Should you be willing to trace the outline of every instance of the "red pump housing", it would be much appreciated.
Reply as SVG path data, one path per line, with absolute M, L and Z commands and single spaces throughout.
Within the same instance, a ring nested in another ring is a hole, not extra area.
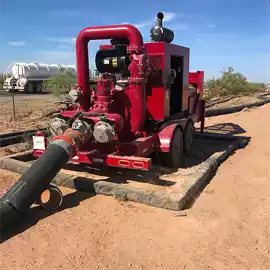
M 77 37 L 76 44 L 78 83 L 70 95 L 76 93 L 76 100 L 66 109 L 62 109 L 60 118 L 52 125 L 61 133 L 67 125 L 78 128 L 84 127 L 91 131 L 93 138 L 76 150 L 72 162 L 113 166 L 132 169 L 147 170 L 151 167 L 152 160 L 149 156 L 154 152 L 158 154 L 163 165 L 174 167 L 180 167 L 183 156 L 188 155 L 194 138 L 194 122 L 201 122 L 201 130 L 203 132 L 205 103 L 203 99 L 203 71 L 189 72 L 189 62 L 190 52 L 188 48 L 161 41 L 157 42 L 143 43 L 142 36 L 138 29 L 131 25 L 120 25 L 93 27 L 89 27 L 82 30 Z M 101 74 L 91 80 L 89 74 L 88 41 L 98 39 L 111 39 L 111 45 L 102 45 L 96 57 L 96 64 Z M 42 156 L 45 147 L 34 146 L 34 157 Z M 91 88 L 91 81 L 95 88 Z

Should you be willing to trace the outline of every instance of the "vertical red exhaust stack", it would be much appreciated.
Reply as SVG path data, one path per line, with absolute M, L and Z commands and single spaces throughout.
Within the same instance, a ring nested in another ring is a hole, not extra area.
M 78 85 L 82 90 L 85 96 L 82 100 L 82 104 L 81 105 L 83 110 L 87 111 L 90 106 L 90 101 L 91 91 L 89 83 L 89 67 L 88 46 L 88 42 L 92 40 L 108 39 L 115 38 L 126 38 L 130 41 L 130 45 L 128 47 L 128 51 L 134 53 L 141 53 L 143 50 L 143 40 L 141 34 L 138 29 L 131 25 L 114 25 L 112 26 L 89 27 L 82 30 L 77 37 L 76 44 L 77 69 L 78 79 Z M 145 101 L 135 100 L 138 102 L 145 103 Z

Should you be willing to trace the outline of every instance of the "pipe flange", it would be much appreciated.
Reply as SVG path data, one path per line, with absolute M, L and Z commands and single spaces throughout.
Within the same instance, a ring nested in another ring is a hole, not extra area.
M 81 96 L 81 91 L 78 89 L 71 89 L 68 94 L 68 95 L 74 103 L 78 102 Z
M 72 129 L 80 132 L 81 134 L 92 133 L 91 127 L 90 124 L 89 124 L 85 121 L 83 121 L 79 119 L 75 120 L 72 124 L 72 128 L 71 126 Z
M 51 123 L 49 127 L 50 132 L 53 136 L 62 135 L 64 132 L 66 128 L 65 123 L 66 125 L 66 121 L 64 119 L 57 117 L 58 118 L 54 118 Z
M 63 200 L 63 195 L 61 191 L 58 187 L 55 186 L 50 184 L 48 188 L 47 188 L 41 193 L 40 198 L 38 202 L 43 209 L 51 211 L 56 210 L 61 207 Z
M 93 130 L 93 135 L 96 141 L 100 143 L 107 143 L 111 141 L 112 141 L 116 134 L 114 125 L 108 122 L 102 121 L 100 121 L 96 123 Z

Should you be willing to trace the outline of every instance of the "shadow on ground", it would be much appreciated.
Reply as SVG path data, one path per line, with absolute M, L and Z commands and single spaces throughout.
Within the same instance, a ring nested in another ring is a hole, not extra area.
M 106 177 L 105 181 L 109 181 L 115 183 L 119 183 L 123 184 L 130 180 L 144 183 L 147 182 L 150 184 L 164 186 L 171 186 L 175 184 L 175 182 L 161 179 L 163 175 L 171 174 L 177 172 L 179 169 L 168 168 L 160 166 L 158 158 L 154 155 L 152 156 L 153 166 L 148 172 L 141 171 L 117 168 L 110 167 L 110 168 L 87 165 L 65 164 L 64 169 L 81 173 L 95 174 L 101 177 Z M 217 139 L 206 138 L 198 133 L 192 147 L 188 157 L 183 157 L 182 168 L 191 168 L 200 164 L 208 159 L 212 155 L 217 152 L 225 151 L 229 146 L 231 144 L 233 135 L 239 135 L 245 133 L 246 131 L 238 125 L 231 123 L 225 123 L 207 127 L 206 132 L 217 134 L 226 135 L 221 138 Z M 228 136 L 228 140 L 226 140 L 226 136 Z M 236 140 L 239 137 L 235 137 Z
M 206 127 L 205 130 L 207 132 L 212 132 L 216 133 L 230 136 L 234 135 L 238 135 L 246 133 L 246 130 L 245 130 L 238 125 L 233 123 L 220 123 L 222 124 L 218 124 Z
M 250 141 L 251 137 L 247 136 L 242 136 L 246 131 L 238 125 L 231 123 L 225 123 L 221 124 L 217 124 L 212 126 L 207 127 L 205 130 L 209 135 L 216 134 L 222 135 L 213 140 L 205 140 L 203 135 L 201 139 L 199 135 L 193 146 L 194 150 L 188 159 L 188 161 L 191 166 L 198 165 L 207 159 L 213 154 L 219 151 L 223 151 L 227 149 L 230 144 L 232 143 L 231 139 L 235 138 L 236 139 L 245 141 L 247 143 L 240 144 L 236 150 L 241 149 L 246 147 Z M 206 181 L 205 180 L 196 193 L 190 200 L 186 205 L 186 209 L 190 209 L 194 205 L 196 201 L 204 190 L 213 179 L 215 177 L 218 167 L 210 173 Z M 235 150 L 228 156 L 221 161 L 224 162 L 231 156 L 235 153 Z M 229 140 L 226 140 L 226 136 L 227 136 Z M 240 136 L 233 136 L 235 135 L 242 135 Z
M 162 179 L 163 176 L 177 172 L 178 169 L 169 168 L 161 166 L 158 159 L 155 154 L 152 155 L 153 167 L 148 171 L 142 171 L 118 168 L 112 167 L 96 166 L 85 164 L 79 164 L 68 163 L 63 167 L 68 173 L 77 175 L 79 180 L 76 182 L 84 182 L 80 180 L 86 177 L 92 181 L 97 181 L 102 180 L 114 183 L 123 184 L 128 184 L 130 181 L 144 183 L 148 183 L 152 185 L 163 186 L 173 186 L 176 182 Z M 238 125 L 231 123 L 225 123 L 207 127 L 205 130 L 208 134 L 219 134 L 223 136 L 222 138 L 215 139 L 202 136 L 198 132 L 188 157 L 183 157 L 182 165 L 182 169 L 191 168 L 200 164 L 208 159 L 212 155 L 217 152 L 225 151 L 231 143 L 234 135 L 239 135 L 245 133 L 246 131 Z M 21 157 L 20 160 L 27 161 L 25 157 Z M 30 154 L 27 158 L 33 158 Z
M 162 179 L 162 176 L 168 176 L 177 171 L 176 169 L 164 168 L 158 165 L 158 163 L 155 163 L 152 169 L 146 172 L 115 168 L 100 168 L 83 165 L 67 164 L 64 169 L 71 170 L 76 174 L 77 171 L 79 173 L 74 181 L 75 187 L 82 190 L 89 185 L 89 181 L 95 182 L 101 180 L 121 184 L 129 184 L 130 181 L 144 183 L 144 187 L 149 190 L 145 185 L 150 184 L 164 188 L 172 186 L 176 183 L 178 175 L 174 175 L 170 180 L 166 180 Z M 232 136 L 245 133 L 245 130 L 237 125 L 230 123 L 212 126 L 205 128 L 209 135 L 213 131 L 222 135 L 223 136 L 210 139 L 202 135 L 198 134 L 191 150 L 189 157 L 185 159 L 185 167 L 191 168 L 202 163 L 207 160 L 206 165 L 209 161 L 208 158 L 213 154 L 217 152 L 222 152 L 227 149 L 235 141 Z M 80 202 L 94 196 L 94 193 L 86 193 L 78 190 L 73 193 L 67 194 L 64 198 L 64 202 L 61 208 L 56 211 L 45 211 L 38 207 L 32 207 L 26 215 L 23 215 L 21 222 L 12 227 L 8 231 L 1 233 L 1 243 L 37 224 L 38 221 L 56 213 L 63 211 L 64 209 L 76 207 L 80 204 Z M 187 201 L 186 208 L 191 208 L 204 189 L 211 181 L 215 175 L 216 169 L 197 187 L 198 191 L 192 193 L 190 201 Z M 248 142 L 250 138 L 242 136 L 234 136 L 240 140 L 243 138 Z M 106 178 L 100 179 L 92 179 L 91 174 Z M 219 164 L 225 161 L 227 157 L 220 159 Z M 76 185 L 76 181 L 78 182 L 78 186 Z M 84 189 L 90 191 L 89 188 Z M 230 153 L 233 154 L 235 150 Z M 212 162 L 210 158 L 210 164 Z M 152 189 L 154 192 L 155 188 Z
M 3 233 L 1 229 L 0 242 L 2 243 L 14 236 L 23 232 L 35 225 L 41 220 L 47 217 L 60 212 L 66 209 L 75 207 L 79 206 L 80 202 L 81 202 L 95 195 L 94 193 L 87 193 L 79 191 L 75 191 L 75 192 L 65 195 L 64 198 L 62 206 L 57 210 L 55 211 L 50 211 L 44 210 L 39 206 L 35 206 L 29 209 L 28 213 L 22 215 L 24 216 L 19 217 L 19 221 L 14 223 L 15 226 L 10 227 L 7 231 L 3 231 Z

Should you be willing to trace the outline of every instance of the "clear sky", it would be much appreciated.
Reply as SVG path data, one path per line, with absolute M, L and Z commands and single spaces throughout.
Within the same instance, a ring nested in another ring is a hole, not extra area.
M 173 43 L 189 47 L 191 51 L 191 70 L 205 70 L 206 77 L 219 76 L 222 69 L 232 66 L 237 71 L 244 73 L 252 81 L 259 81 L 270 82 L 270 0 L 190 0 L 186 1 L 174 0 L 165 1 L 157 0 L 116 1 L 68 0 L 0 0 L 0 71 L 4 71 L 12 61 L 18 61 L 69 64 L 75 64 L 75 38 L 79 31 L 87 26 L 127 23 L 135 24 L 141 31 L 145 41 L 149 41 L 149 30 L 154 23 L 154 19 L 157 12 L 161 11 L 165 13 L 165 20 L 164 25 L 175 31 L 175 37 Z M 94 42 L 89 45 L 90 54 L 94 55 L 99 42 Z

